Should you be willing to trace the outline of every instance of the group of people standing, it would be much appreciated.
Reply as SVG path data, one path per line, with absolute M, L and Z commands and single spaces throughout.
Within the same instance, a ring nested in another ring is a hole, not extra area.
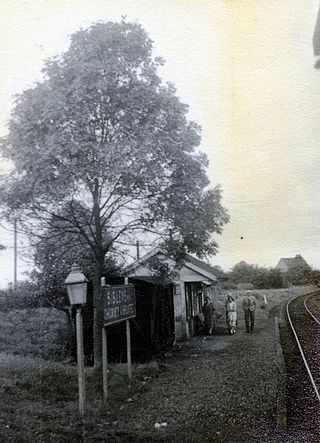
M 253 332 L 254 328 L 255 320 L 256 299 L 251 291 L 247 291 L 243 298 L 242 305 L 244 311 L 244 315 L 246 330 L 247 333 Z M 202 312 L 204 317 L 204 326 L 206 335 L 212 335 L 215 328 L 215 309 L 213 304 L 209 296 L 206 296 L 204 304 L 202 308 Z M 227 299 L 225 303 L 226 313 L 226 321 L 228 328 L 229 334 L 234 334 L 236 329 L 237 321 L 237 304 L 233 296 L 229 293 L 227 295 Z

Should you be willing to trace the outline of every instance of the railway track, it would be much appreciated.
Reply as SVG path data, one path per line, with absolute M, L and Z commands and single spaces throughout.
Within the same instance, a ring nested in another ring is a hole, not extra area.
M 289 415 L 293 428 L 314 427 L 320 421 L 320 291 L 314 291 L 314 292 L 298 296 L 288 302 L 286 307 L 288 320 L 294 337 L 291 346 L 291 361 L 289 364 L 287 386 L 287 407 Z
M 318 300 L 320 303 L 320 292 L 313 292 L 295 298 L 289 301 L 287 305 L 287 316 L 305 367 L 307 373 L 314 391 L 316 398 L 320 403 L 320 373 L 319 369 L 320 349 L 319 345 L 320 333 L 320 312 L 313 314 L 314 300 Z

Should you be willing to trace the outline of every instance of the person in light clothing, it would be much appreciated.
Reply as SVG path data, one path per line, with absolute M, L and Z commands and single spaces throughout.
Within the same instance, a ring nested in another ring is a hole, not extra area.
M 235 301 L 231 294 L 227 294 L 226 309 L 226 320 L 228 327 L 229 334 L 234 334 L 235 332 L 237 321 L 237 306 Z
M 254 295 L 253 295 L 251 291 L 246 291 L 246 294 L 243 299 L 243 305 L 245 321 L 246 328 L 246 332 L 253 332 L 254 328 L 255 319 L 256 299 Z

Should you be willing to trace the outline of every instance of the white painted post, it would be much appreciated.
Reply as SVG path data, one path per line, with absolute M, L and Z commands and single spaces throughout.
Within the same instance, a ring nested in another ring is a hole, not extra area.
M 130 320 L 126 320 L 126 327 L 127 345 L 127 370 L 129 379 L 131 379 L 132 374 L 131 369 L 131 344 L 130 325 Z
M 82 416 L 84 416 L 85 392 L 85 377 L 84 368 L 83 337 L 83 333 L 82 314 L 81 307 L 78 306 L 76 314 L 76 323 L 77 345 L 77 358 L 78 374 L 79 396 L 79 411 Z
M 107 336 L 106 327 L 102 327 L 102 349 L 103 369 L 103 396 L 105 400 L 107 399 L 108 387 L 108 369 L 107 348 Z

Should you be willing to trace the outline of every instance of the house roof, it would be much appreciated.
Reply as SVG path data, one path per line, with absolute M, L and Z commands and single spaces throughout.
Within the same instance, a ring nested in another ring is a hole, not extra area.
M 184 265 L 187 266 L 194 266 L 200 270 L 204 271 L 206 277 L 210 278 L 208 274 L 213 275 L 217 279 L 225 279 L 226 277 L 224 273 L 218 269 L 213 267 L 207 263 L 194 257 L 189 254 L 185 254 Z M 125 273 L 131 272 L 135 269 L 142 264 L 146 262 L 152 257 L 158 254 L 165 254 L 158 248 L 156 248 L 151 251 L 125 268 Z
M 281 258 L 278 263 L 276 267 L 278 267 L 282 265 L 286 266 L 288 269 L 291 268 L 298 266 L 309 267 L 308 263 L 306 262 L 300 254 L 298 254 L 294 257 L 288 258 Z

